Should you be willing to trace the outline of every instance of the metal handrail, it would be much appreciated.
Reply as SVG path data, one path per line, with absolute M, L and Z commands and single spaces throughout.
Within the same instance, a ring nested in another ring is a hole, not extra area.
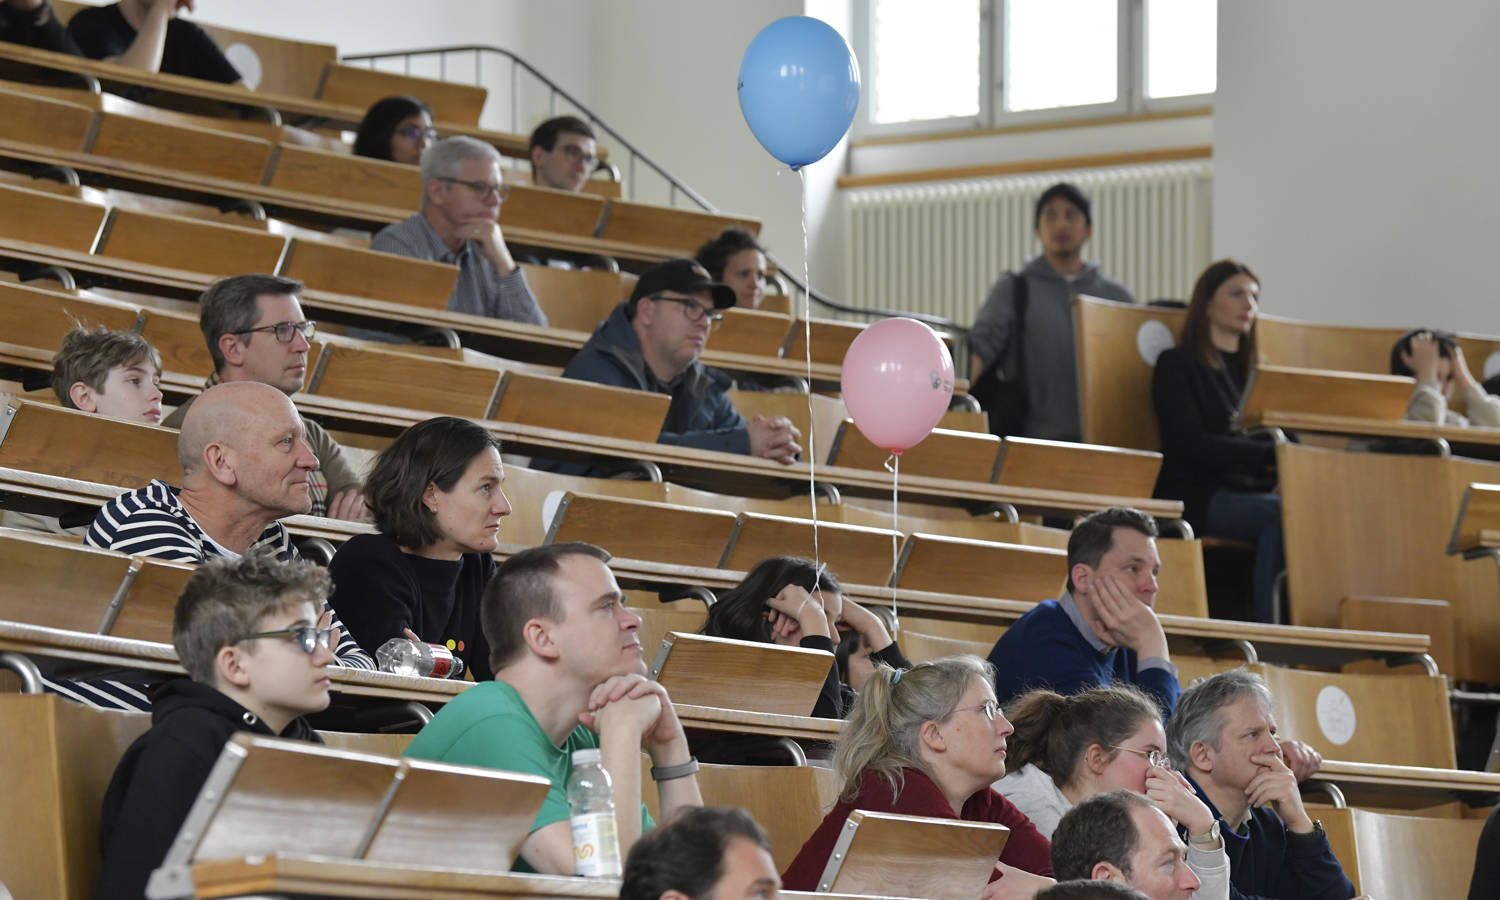
M 628 186 L 631 199 L 635 196 L 636 161 L 640 160 L 669 185 L 669 205 L 675 206 L 677 194 L 685 196 L 705 212 L 717 214 L 719 210 L 697 191 L 679 180 L 581 101 L 515 53 L 493 45 L 466 44 L 373 53 L 351 54 L 342 57 L 343 62 L 367 62 L 372 70 L 382 60 L 402 59 L 406 74 L 411 75 L 411 62 L 413 58 L 438 56 L 440 78 L 447 80 L 448 55 L 454 53 L 474 53 L 474 84 L 483 85 L 483 54 L 494 53 L 509 61 L 511 66 L 511 132 L 518 132 L 520 102 L 518 70 L 526 72 L 549 89 L 550 115 L 557 115 L 557 101 L 560 97 L 575 108 L 593 126 L 602 130 L 630 155 Z M 856 307 L 832 299 L 818 290 L 809 291 L 806 282 L 781 265 L 771 253 L 766 257 L 793 286 L 821 306 L 840 313 L 881 318 L 902 316 L 912 318 L 948 332 L 961 342 L 967 337 L 968 328 L 944 317 L 921 313 Z

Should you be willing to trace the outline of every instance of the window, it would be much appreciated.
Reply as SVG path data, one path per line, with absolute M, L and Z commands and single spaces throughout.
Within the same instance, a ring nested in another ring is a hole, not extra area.
M 868 134 L 941 128 L 990 127 L 1029 121 L 1138 113 L 1165 107 L 1200 105 L 1210 101 L 1216 85 L 1216 0 L 869 0 L 856 20 L 856 42 L 868 80 L 860 130 Z

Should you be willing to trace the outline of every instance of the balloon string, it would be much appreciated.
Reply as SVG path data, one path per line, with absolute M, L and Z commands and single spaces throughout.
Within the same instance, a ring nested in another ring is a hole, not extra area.
M 813 540 L 813 560 L 820 564 L 819 531 L 815 469 L 817 460 L 815 439 L 816 421 L 813 404 L 813 378 L 811 354 L 811 295 L 809 249 L 806 200 L 807 192 L 803 167 L 796 167 L 801 189 L 801 218 L 804 256 L 804 303 L 803 307 L 805 363 L 807 382 L 808 433 L 806 439 L 805 457 L 809 465 L 809 496 L 812 520 Z
M 899 637 L 900 627 L 897 598 L 896 573 L 899 562 L 898 543 L 900 532 L 898 508 L 899 492 L 899 453 L 892 453 L 885 462 L 885 468 L 893 474 L 892 505 L 892 560 L 890 585 L 893 632 L 893 637 Z

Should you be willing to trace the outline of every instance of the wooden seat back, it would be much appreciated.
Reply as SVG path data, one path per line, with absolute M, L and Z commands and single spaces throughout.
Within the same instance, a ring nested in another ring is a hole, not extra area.
M 521 264 L 527 282 L 548 320 L 548 326 L 591 334 L 622 300 L 627 298 L 633 286 L 634 276 L 602 270 L 566 270 L 531 264 Z
M 978 411 L 963 409 L 951 409 L 944 414 L 937 427 L 951 430 L 984 433 L 989 433 L 988 414 L 982 410 Z
M 325 67 L 315 98 L 329 103 L 366 109 L 378 100 L 395 95 L 419 96 L 429 107 L 436 122 L 451 123 L 472 127 L 477 126 L 487 97 L 487 89 L 481 86 L 411 76 L 330 62 Z
M 1456 769 L 1454 742 L 1445 677 L 1422 674 L 1385 674 L 1331 673 L 1261 665 L 1252 668 L 1266 680 L 1276 703 L 1278 724 L 1285 733 L 1298 736 L 1328 758 L 1346 761 Z
M 903 629 L 899 635 L 898 642 L 903 652 L 911 662 L 918 663 L 960 655 L 971 654 L 986 659 L 994 646 L 994 641 L 986 642 L 939 636 Z M 996 642 L 1003 633 L 1002 629 L 996 628 L 995 633 Z
M 46 897 L 64 900 L 85 900 L 95 895 L 101 855 L 99 844 L 99 815 L 106 789 L 124 749 L 150 726 L 150 715 L 99 710 L 51 695 L 0 694 L 0 732 L 26 739 L 0 742 L 0 817 L 6 823 L 0 843 L 0 866 L 6 888 L 16 897 Z
M 856 810 L 851 812 L 822 876 L 818 880 L 817 890 L 843 894 L 923 897 L 932 900 L 966 900 L 982 893 L 1009 836 L 1009 829 L 1000 825 L 951 819 L 937 819 Z
M 430 309 L 446 309 L 459 273 L 456 266 L 340 245 L 335 243 L 296 238 L 290 242 L 281 275 L 303 281 L 309 290 L 353 296 Z
M 142 311 L 130 305 L 106 300 L 99 300 L 7 282 L 0 282 L 0 333 L 5 341 L 49 352 L 57 351 L 63 336 L 77 326 L 91 330 L 99 325 L 117 331 L 133 331 L 141 319 Z
M 175 484 L 182 476 L 177 460 L 177 432 L 169 429 L 88 414 L 81 411 L 23 400 L 12 400 L 6 411 L 0 441 L 0 466 L 131 489 L 141 487 L 156 477 Z
M 749 497 L 739 495 L 713 492 L 670 483 L 667 487 L 668 501 L 682 505 L 725 510 L 737 513 L 750 512 L 797 518 L 811 519 L 812 515 L 810 502 L 806 496 L 777 498 Z M 818 504 L 819 524 L 842 521 L 838 514 L 840 507 L 819 497 Z M 863 522 L 851 524 L 873 524 Z
M 660 649 L 664 638 L 672 632 L 696 633 L 701 630 L 706 620 L 707 612 L 700 602 L 686 601 L 670 606 L 659 606 L 653 607 L 631 606 L 631 611 L 641 618 L 642 623 L 637 633 L 643 652 L 643 658 L 649 663 Z
M 736 527 L 736 517 L 729 512 L 676 506 L 666 503 L 575 493 L 568 490 L 560 499 L 544 542 L 548 544 L 579 540 L 598 545 L 617 557 L 689 566 L 713 568 L 718 565 Z
M 650 677 L 665 686 L 674 703 L 781 715 L 810 716 L 834 661 L 833 654 L 819 650 L 677 632 L 665 634 L 650 666 Z
M 592 194 L 571 192 L 529 185 L 510 185 L 509 193 L 503 204 L 499 221 L 504 228 L 513 227 L 575 237 L 594 237 L 607 203 L 605 198 Z
M 786 871 L 805 841 L 821 823 L 824 806 L 830 805 L 837 788 L 832 770 L 814 766 L 769 766 L 700 764 L 697 781 L 705 806 L 742 807 L 764 826 L 772 844 L 770 851 L 778 871 Z M 643 791 L 643 800 L 654 819 L 660 823 L 660 806 L 656 791 Z M 649 783 L 650 758 L 642 756 L 643 785 Z
M 865 326 L 857 323 L 813 318 L 810 325 L 811 335 L 812 361 L 816 364 L 841 365 L 849 347 Z M 793 320 L 782 349 L 782 356 L 788 359 L 805 360 L 807 355 L 805 350 L 809 323 L 802 316 Z
M 0 581 L 0 619 L 92 634 L 103 633 L 112 603 L 127 583 L 131 560 L 123 555 L 66 541 L 56 537 L 13 529 L 0 529 L 0 567 L 6 574 Z
M 1323 823 L 1332 850 L 1360 896 L 1378 897 L 1431 897 L 1458 898 L 1469 896 L 1469 889 L 1484 820 L 1475 818 L 1442 818 L 1388 814 L 1364 809 L 1318 809 L 1318 820 Z
M 758 219 L 730 216 L 623 200 L 610 200 L 598 236 L 604 239 L 670 250 L 681 256 L 692 256 L 701 245 L 729 227 L 743 228 L 753 234 L 759 234 L 761 224 Z
M 503 489 L 512 507 L 512 514 L 502 521 L 500 535 L 502 541 L 535 547 L 544 543 L 560 503 L 566 493 L 611 496 L 662 503 L 667 501 L 667 489 L 665 483 L 619 479 L 609 479 L 557 474 L 506 464 Z
M 94 155 L 153 166 L 177 172 L 252 185 L 261 185 L 271 160 L 274 144 L 268 139 L 165 120 L 151 115 L 148 107 L 141 107 L 145 115 L 130 115 L 106 110 L 99 114 L 96 130 L 87 150 Z
M 1159 436 L 1150 394 L 1155 352 L 1174 345 L 1185 318 L 1185 310 L 1122 303 L 1083 296 L 1074 297 L 1074 328 L 1083 434 L 1086 443 L 1149 450 L 1160 449 Z M 1152 355 L 1144 356 L 1142 347 Z
M 660 434 L 671 402 L 669 395 L 554 376 L 508 370 L 500 375 L 495 401 L 484 417 L 492 420 L 623 440 L 654 443 Z
M 1154 607 L 1158 614 L 1167 614 L 1209 618 L 1206 581 L 1201 540 L 1158 538 L 1156 544 L 1161 562 L 1161 569 L 1158 575 L 1158 591 Z
M 840 426 L 848 414 L 842 400 L 820 394 L 748 391 L 735 389 L 727 392 L 730 400 L 740 414 L 748 421 L 759 415 L 769 418 L 780 416 L 789 419 L 802 434 L 803 458 L 808 458 L 809 434 L 815 434 L 818 454 L 826 459 L 828 450 L 834 443 Z
M 216 277 L 237 275 L 247 272 L 275 272 L 287 244 L 284 238 L 261 230 L 170 215 L 118 208 L 110 209 L 107 225 L 95 253 L 132 266 L 153 266 Z
M 0 90 L 0 119 L 6 122 L 6 135 L 8 139 L 66 152 L 81 152 L 95 117 L 95 110 L 79 102 L 41 96 L 22 90 L 14 90 L 8 82 Z
M 379 756 L 240 732 L 228 741 L 153 884 L 179 885 L 190 863 L 270 854 L 286 851 L 376 862 L 422 861 L 426 865 L 443 867 L 472 866 L 478 861 L 513 861 L 549 786 L 545 778 L 490 769 Z
M 1184 690 L 1199 680 L 1217 674 L 1245 667 L 1245 661 L 1241 658 L 1218 658 L 1203 656 L 1186 655 L 1173 653 L 1171 659 L 1178 672 L 1178 682 Z
M 1431 642 L 1428 653 L 1437 664 L 1440 672 L 1454 672 L 1454 633 L 1452 604 L 1445 600 L 1400 597 L 1344 596 L 1339 601 L 1337 627 L 1348 630 L 1421 634 L 1427 634 Z M 1344 670 L 1385 674 L 1392 670 L 1386 663 L 1369 660 L 1346 665 Z M 1413 665 L 1412 672 L 1420 667 Z
M 1263 363 L 1276 366 L 1309 368 L 1371 374 L 1389 374 L 1390 349 L 1406 329 L 1398 328 L 1340 325 L 1307 322 L 1273 316 L 1259 316 L 1257 323 L 1257 351 Z
M 307 393 L 364 403 L 398 405 L 432 414 L 484 419 L 491 409 L 500 374 L 497 369 L 431 357 L 371 349 L 342 344 L 327 344 L 318 358 L 307 388 Z
M 893 553 L 900 540 L 899 533 L 885 529 L 820 521 L 817 532 L 817 557 L 844 582 L 865 585 L 889 585 Z M 765 559 L 777 556 L 814 557 L 814 534 L 811 518 L 795 518 L 784 516 L 742 512 L 738 517 L 732 541 L 718 562 L 718 567 L 735 571 L 746 571 Z
M 1056 597 L 1063 591 L 1066 575 L 1066 553 L 1044 548 L 957 539 L 921 533 L 909 536 L 904 544 L 896 576 L 896 586 L 909 589 L 1028 601 L 1039 601 Z
M 1238 416 L 1239 423 L 1253 425 L 1266 413 L 1272 411 L 1399 421 L 1403 418 L 1414 387 L 1414 380 L 1408 377 L 1340 372 L 1264 365 L 1259 367 L 1251 374 Z
M 260 92 L 310 98 L 315 96 L 325 67 L 338 59 L 337 47 L 333 45 L 286 39 L 204 23 L 199 24 L 233 60 L 249 52 L 259 63 L 260 80 L 249 86 Z M 249 73 L 241 72 L 242 76 L 249 77 Z
M 31 242 L 62 250 L 85 254 L 91 253 L 105 220 L 106 209 L 91 203 L 52 193 L 9 184 L 0 184 L 0 208 L 6 209 L 6 215 L 0 217 L 0 239 Z
M 1500 484 L 1471 483 L 1465 486 L 1447 548 L 1448 554 L 1457 554 L 1483 547 L 1500 547 Z
M 1023 523 L 1011 523 L 998 513 L 941 517 L 911 515 L 898 512 L 900 531 L 905 534 L 919 532 L 963 539 L 1019 544 L 1032 543 L 1025 539 L 1025 527 Z M 856 524 L 879 528 L 891 528 L 892 518 L 888 511 L 869 509 L 846 502 L 830 508 L 830 518 L 848 524 Z
M 1062 487 L 1082 493 L 1130 497 L 1148 497 L 1152 495 L 1162 459 L 1159 452 L 1008 436 L 1002 443 L 996 465 L 996 482 L 1005 486 L 1050 489 Z
M 791 322 L 788 316 L 772 311 L 734 307 L 722 311 L 724 318 L 721 327 L 710 335 L 709 344 L 715 352 L 731 353 L 767 357 L 777 357 L 787 338 Z
M 161 354 L 163 371 L 206 376 L 215 369 L 212 356 L 207 346 L 197 317 L 188 313 L 151 308 L 141 310 L 142 320 L 141 333 Z
M 130 575 L 123 586 L 116 613 L 107 633 L 116 637 L 172 644 L 172 627 L 177 601 L 196 566 L 135 556 L 130 563 Z
M 314 148 L 284 144 L 279 147 L 267 184 L 271 188 L 319 198 L 333 198 L 347 202 L 415 212 L 419 207 L 422 195 L 422 182 L 419 170 L 413 166 Z
M 944 478 L 990 484 L 994 478 L 1002 441 L 992 434 L 950 430 L 935 428 L 920 442 L 902 453 L 899 463 L 900 474 Z M 841 423 L 830 447 L 827 459 L 829 465 L 865 469 L 883 469 L 891 453 L 871 443 L 857 427 L 851 418 Z

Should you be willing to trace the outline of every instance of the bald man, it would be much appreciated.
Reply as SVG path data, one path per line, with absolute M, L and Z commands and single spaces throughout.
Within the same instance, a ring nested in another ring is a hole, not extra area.
M 181 489 L 159 480 L 115 498 L 99 511 L 84 540 L 89 545 L 126 553 L 197 564 L 215 556 L 236 558 L 250 551 L 269 552 L 285 562 L 300 558 L 279 518 L 309 511 L 308 474 L 318 468 L 318 460 L 307 443 L 302 421 L 286 394 L 265 384 L 247 381 L 218 384 L 199 396 L 184 420 L 178 443 L 178 458 L 184 472 Z M 373 662 L 345 632 L 336 652 L 341 665 L 373 669 Z

